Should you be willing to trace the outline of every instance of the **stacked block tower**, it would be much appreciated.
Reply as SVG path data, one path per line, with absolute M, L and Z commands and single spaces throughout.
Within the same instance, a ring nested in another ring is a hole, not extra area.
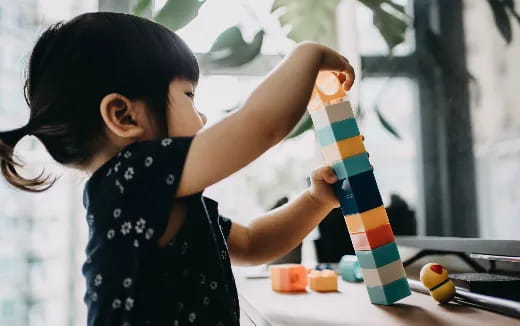
M 410 290 L 386 211 L 382 201 L 369 159 L 349 101 L 337 75 L 330 72 L 321 72 L 318 77 L 308 108 L 322 151 L 326 164 L 331 165 L 339 180 L 333 185 L 335 192 L 338 197 L 351 239 L 360 265 L 371 302 L 377 304 L 389 305 L 411 294 Z

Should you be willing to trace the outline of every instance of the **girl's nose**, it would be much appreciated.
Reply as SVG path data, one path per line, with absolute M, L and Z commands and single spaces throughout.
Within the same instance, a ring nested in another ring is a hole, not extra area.
M 197 111 L 203 123 L 204 126 L 207 122 L 207 118 L 204 114 L 199 111 Z

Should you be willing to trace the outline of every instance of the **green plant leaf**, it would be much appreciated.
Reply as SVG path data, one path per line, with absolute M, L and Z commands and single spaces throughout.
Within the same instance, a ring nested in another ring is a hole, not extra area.
M 134 8 L 133 9 L 133 13 L 138 16 L 142 16 L 145 11 L 149 8 L 151 4 L 151 0 L 138 0 Z
M 390 49 L 392 49 L 397 45 L 401 43 L 405 40 L 405 35 L 407 24 L 404 19 L 386 10 L 388 6 L 399 12 L 399 15 L 404 16 L 405 14 L 405 8 L 402 6 L 395 3 L 391 0 L 358 0 L 373 11 L 373 20 L 374 24 L 378 29 Z
M 375 106 L 374 110 L 375 110 L 377 116 L 379 121 L 385 129 L 393 135 L 398 139 L 401 139 L 401 137 L 394 127 L 384 118 L 378 106 Z
M 312 120 L 311 119 L 309 114 L 305 113 L 304 115 L 293 129 L 286 138 L 287 139 L 295 138 L 296 137 L 313 128 Z
M 512 29 L 509 16 L 508 16 L 504 2 L 499 0 L 488 0 L 488 4 L 490 5 L 496 25 L 500 33 L 508 45 L 512 40 Z
M 204 4 L 206 0 L 168 0 L 164 6 L 162 7 L 154 18 L 155 21 L 166 26 L 174 31 L 179 29 L 183 27 L 193 20 L 198 14 L 200 7 Z
M 287 37 L 297 42 L 308 40 L 320 41 L 326 35 L 332 32 L 335 10 L 340 0 L 315 1 L 317 0 L 275 0 L 271 8 L 272 13 L 282 12 L 278 18 L 281 25 L 291 27 Z
M 260 52 L 265 32 L 261 30 L 256 33 L 252 41 L 248 44 L 244 39 L 242 33 L 238 26 L 233 26 L 221 33 L 214 42 L 211 47 L 210 51 L 201 58 L 201 63 L 207 67 L 237 67 L 249 62 L 255 58 Z
M 520 23 L 520 16 L 516 10 L 515 9 L 515 4 L 514 0 L 503 0 L 504 4 L 509 10 L 510 14 L 514 16 L 518 23 Z

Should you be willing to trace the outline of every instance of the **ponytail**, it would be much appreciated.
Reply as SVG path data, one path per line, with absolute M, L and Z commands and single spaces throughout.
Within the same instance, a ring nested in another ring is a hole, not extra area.
M 0 169 L 2 174 L 8 182 L 15 187 L 22 190 L 32 192 L 39 192 L 44 191 L 51 187 L 54 184 L 55 180 L 49 180 L 49 176 L 44 176 L 43 170 L 37 177 L 31 179 L 27 179 L 23 177 L 17 172 L 16 167 L 22 168 L 23 164 L 14 158 L 14 148 L 17 142 L 27 134 L 27 126 L 24 127 L 4 132 L 0 132 Z

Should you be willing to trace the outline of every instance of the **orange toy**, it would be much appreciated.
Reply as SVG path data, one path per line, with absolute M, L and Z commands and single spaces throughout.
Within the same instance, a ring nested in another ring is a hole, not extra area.
M 307 286 L 307 274 L 308 272 L 304 265 L 297 264 L 283 264 L 279 265 L 270 265 L 270 275 L 272 283 L 272 290 L 280 292 L 292 292 L 305 291 Z
M 316 83 L 311 96 L 308 106 L 309 112 L 316 111 L 323 107 L 323 103 L 331 103 L 331 104 L 342 101 L 346 96 L 346 91 L 351 86 L 352 80 L 346 81 L 347 76 L 343 73 L 334 73 L 320 72 L 317 77 Z
M 337 281 L 337 275 L 334 271 L 330 270 L 325 270 L 319 271 L 314 269 L 309 275 L 310 288 L 315 291 L 322 292 L 335 292 L 338 290 Z

